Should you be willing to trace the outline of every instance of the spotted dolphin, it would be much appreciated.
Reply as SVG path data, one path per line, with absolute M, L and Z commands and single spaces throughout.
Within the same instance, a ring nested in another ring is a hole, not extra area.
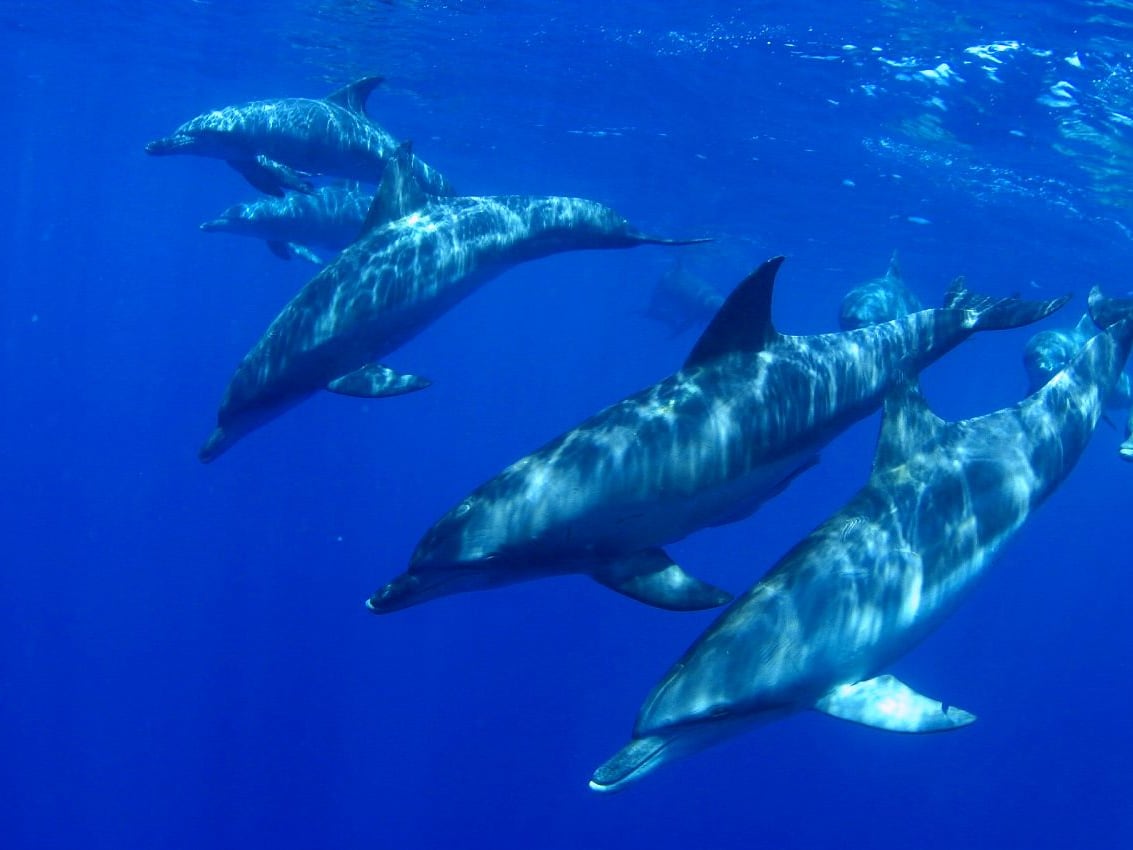
M 286 188 L 296 189 L 294 171 L 372 182 L 383 172 L 384 163 L 398 147 L 398 141 L 366 115 L 365 104 L 372 91 L 383 81 L 380 77 L 366 77 L 350 84 L 324 98 L 279 98 L 226 107 L 196 116 L 176 129 L 172 135 L 149 143 L 145 150 L 152 155 L 191 154 L 225 160 L 259 190 L 282 197 Z M 412 170 L 424 188 L 433 194 L 451 194 L 451 189 L 442 175 L 415 157 Z
M 911 381 L 888 396 L 870 481 L 842 508 L 784 556 L 771 571 L 717 618 L 655 687 L 640 709 L 631 742 L 595 771 L 589 786 L 600 793 L 620 790 L 668 762 L 700 750 L 757 725 L 806 708 L 880 729 L 913 733 L 946 731 L 974 722 L 972 713 L 919 694 L 883 670 L 911 649 L 953 611 L 1029 516 L 1069 474 L 1085 447 L 1102 413 L 1102 401 L 1119 377 L 1133 341 L 1133 320 L 1125 319 L 1093 338 L 1065 369 L 1021 403 L 981 417 L 949 423 L 935 417 Z
M 851 330 L 898 318 L 921 309 L 919 299 L 904 284 L 898 260 L 898 253 L 893 251 L 887 272 L 884 276 L 870 280 L 850 290 L 843 298 L 840 309 L 839 321 L 842 330 Z
M 561 197 L 496 196 L 490 197 L 441 197 L 424 194 L 412 171 L 409 146 L 404 144 L 389 162 L 359 238 L 309 282 L 280 313 L 237 368 L 219 408 L 217 427 L 200 451 L 201 461 L 210 462 L 244 435 L 320 389 L 346 395 L 374 398 L 411 392 L 428 386 L 426 379 L 396 372 L 375 362 L 396 349 L 485 282 L 518 263 L 569 250 L 630 247 L 646 244 L 680 245 L 706 241 L 666 239 L 642 234 L 611 208 L 589 200 Z
M 661 276 L 654 289 L 650 302 L 642 315 L 666 325 L 675 337 L 694 325 L 704 326 L 715 314 L 724 303 L 724 295 L 709 283 L 686 270 L 679 257 L 672 267 Z
M 996 300 L 969 293 L 958 280 L 944 306 L 855 331 L 808 336 L 780 335 L 771 322 L 772 288 L 782 257 L 767 261 L 732 292 L 678 372 L 593 416 L 479 487 L 427 531 L 413 553 L 408 569 L 372 596 L 367 605 L 378 614 L 400 609 L 440 596 L 559 574 L 582 573 L 632 598 L 666 609 L 695 609 L 723 604 L 728 595 L 687 575 L 661 547 L 698 529 L 742 519 L 816 461 L 819 450 L 833 437 L 880 406 L 884 395 L 906 368 L 923 368 L 978 330 L 1016 327 L 1045 317 L 1065 301 L 1025 302 L 1015 298 Z
M 202 231 L 230 233 L 264 240 L 272 252 L 285 260 L 297 255 L 317 263 L 322 262 L 308 249 L 321 248 L 337 253 L 357 239 L 373 198 L 373 192 L 365 190 L 356 183 L 322 185 L 309 194 L 289 193 L 282 198 L 265 198 L 232 206 L 215 219 L 202 223 L 200 227 Z
M 1047 382 L 1051 376 L 1063 368 L 1094 334 L 1094 325 L 1089 315 L 1085 315 L 1075 327 L 1045 330 L 1036 334 L 1027 342 L 1024 353 L 1024 366 L 1029 384 L 1029 391 L 1033 391 Z M 1123 459 L 1133 462 L 1133 390 L 1129 373 L 1125 371 L 1116 384 L 1106 403 L 1107 413 L 1125 414 L 1124 440 L 1119 448 L 1119 454 Z

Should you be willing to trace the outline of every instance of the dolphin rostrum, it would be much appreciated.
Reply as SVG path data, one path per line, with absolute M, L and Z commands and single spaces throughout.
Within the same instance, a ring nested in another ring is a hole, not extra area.
M 241 437 L 321 388 L 345 395 L 372 398 L 396 395 L 424 388 L 429 382 L 415 375 L 399 374 L 375 361 L 396 349 L 485 282 L 518 263 L 569 250 L 631 247 L 644 244 L 682 245 L 706 240 L 672 240 L 642 234 L 611 208 L 589 200 L 561 197 L 496 196 L 488 197 L 441 197 L 424 194 L 412 173 L 409 146 L 404 143 L 388 164 L 359 239 L 329 264 L 288 303 L 236 369 L 218 411 L 218 426 L 200 451 L 201 461 L 212 461 Z
M 728 595 L 685 574 L 661 547 L 701 528 L 735 521 L 749 514 L 816 461 L 819 450 L 836 435 L 880 406 L 885 393 L 905 370 L 924 368 L 976 331 L 1028 325 L 1057 309 L 1064 301 L 1027 302 L 1014 298 L 997 300 L 969 293 L 958 280 L 949 292 L 946 305 L 855 331 L 809 336 L 780 335 L 771 322 L 772 288 L 782 257 L 767 261 L 734 290 L 703 334 L 680 371 L 601 412 L 484 483 L 426 532 L 413 553 L 409 569 L 372 596 L 367 606 L 381 614 L 444 595 L 578 571 L 630 597 L 658 607 L 682 610 L 718 606 Z
M 259 190 L 281 197 L 287 188 L 310 191 L 293 172 L 297 171 L 371 182 L 381 173 L 384 163 L 398 147 L 398 142 L 365 114 L 365 104 L 371 92 L 383 81 L 379 76 L 359 79 L 324 98 L 285 98 L 252 102 L 203 113 L 180 126 L 172 135 L 149 143 L 145 150 L 152 155 L 189 154 L 224 159 Z M 414 157 L 413 170 L 424 189 L 436 194 L 451 194 L 451 189 L 441 174 Z
M 893 251 L 887 272 L 884 276 L 872 279 L 853 288 L 844 296 L 840 308 L 839 322 L 843 330 L 850 330 L 898 318 L 921 309 L 919 299 L 905 286 L 900 269 L 897 252 Z
M 880 729 L 912 733 L 950 730 L 974 722 L 973 714 L 919 694 L 883 670 L 914 646 L 951 613 L 1027 518 L 1070 472 L 1085 447 L 1102 413 L 1102 402 L 1119 377 L 1133 341 L 1133 320 L 1121 320 L 1099 335 L 1041 389 L 1018 404 L 981 417 L 949 423 L 935 417 L 910 379 L 889 395 L 869 483 L 840 510 L 786 554 L 771 571 L 722 614 L 671 669 L 642 704 L 630 743 L 595 771 L 590 787 L 601 792 L 620 790 L 664 764 L 763 723 L 806 708 Z
M 309 194 L 289 193 L 282 198 L 263 198 L 253 202 L 234 205 L 226 210 L 217 218 L 200 224 L 201 231 L 222 232 L 262 239 L 273 253 L 285 260 L 297 255 L 320 264 L 319 258 L 306 248 L 324 248 L 337 253 L 351 244 L 359 235 L 373 196 L 372 192 L 363 190 L 355 183 L 345 184 L 330 184 L 313 189 Z

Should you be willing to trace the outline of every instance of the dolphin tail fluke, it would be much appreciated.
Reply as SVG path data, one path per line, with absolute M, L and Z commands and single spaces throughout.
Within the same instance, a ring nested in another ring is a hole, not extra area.
M 634 553 L 616 561 L 608 562 L 590 572 L 596 581 L 620 593 L 643 603 L 667 610 L 683 611 L 702 610 L 717 607 L 732 600 L 731 594 L 687 574 L 660 547 Z
M 1094 287 L 1089 294 L 1088 301 L 1089 314 L 1095 325 L 1103 330 L 1123 319 L 1133 317 L 1133 298 L 1110 298 L 1103 295 L 1098 287 Z
M 839 686 L 826 694 L 815 705 L 816 709 L 829 715 L 883 730 L 911 733 L 947 731 L 965 726 L 977 720 L 975 715 L 954 706 L 949 706 L 916 692 L 892 675 L 884 675 L 861 682 Z
M 1048 300 L 1026 300 L 1015 295 L 1004 298 L 979 294 L 968 290 L 963 277 L 958 277 L 953 282 L 946 295 L 945 308 L 966 310 L 974 315 L 967 325 L 973 330 L 990 330 L 1015 328 L 1029 325 L 1050 315 L 1062 307 L 1069 299 L 1070 295 Z

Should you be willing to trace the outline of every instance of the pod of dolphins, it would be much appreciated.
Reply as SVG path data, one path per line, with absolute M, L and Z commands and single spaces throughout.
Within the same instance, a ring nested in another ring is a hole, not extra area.
M 629 743 L 594 772 L 589 787 L 599 792 L 619 791 L 658 767 L 764 722 L 805 708 L 880 729 L 912 733 L 952 730 L 974 722 L 974 714 L 921 694 L 884 671 L 947 617 L 1033 512 L 1070 473 L 1102 417 L 1131 405 L 1130 377 L 1123 372 L 1133 343 L 1133 301 L 1090 293 L 1087 315 L 1074 328 L 1038 333 L 1025 348 L 1029 395 L 1011 408 L 950 423 L 934 415 L 917 387 L 917 373 L 975 333 L 1031 325 L 1058 310 L 1069 297 L 1039 301 L 981 296 L 956 279 L 939 307 L 926 309 L 904 284 L 895 253 L 886 274 L 848 291 L 840 311 L 840 332 L 795 337 L 778 331 L 772 320 L 773 290 L 783 257 L 766 260 L 725 298 L 677 265 L 662 280 L 647 312 L 678 333 L 712 316 L 680 370 L 583 421 L 476 488 L 424 533 L 405 571 L 375 592 L 366 607 L 380 615 L 448 595 L 577 572 L 630 598 L 668 610 L 701 610 L 732 603 L 666 674 L 641 706 Z M 293 98 L 259 101 L 203 113 L 145 148 L 150 154 L 192 154 L 223 159 L 271 198 L 232 207 L 201 229 L 256 236 L 278 255 L 320 261 L 311 247 L 339 252 L 289 301 L 234 371 L 200 458 L 210 462 L 246 435 L 319 390 L 372 399 L 418 391 L 430 381 L 379 363 L 479 286 L 519 263 L 569 250 L 697 243 L 643 233 L 607 206 L 578 197 L 457 196 L 444 178 L 368 117 L 365 101 L 382 80 L 370 76 L 321 99 Z M 881 408 L 882 424 L 869 481 L 845 506 L 811 532 L 738 599 L 686 572 L 663 548 L 695 531 L 745 518 L 817 462 L 822 448 L 850 425 Z M 1133 419 L 1130 415 L 1120 456 L 1133 461 Z

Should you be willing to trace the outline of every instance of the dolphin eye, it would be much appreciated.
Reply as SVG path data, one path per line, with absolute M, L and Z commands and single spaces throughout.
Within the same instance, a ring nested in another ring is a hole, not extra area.
M 472 506 L 472 499 L 470 498 L 461 502 L 454 511 L 454 517 L 462 517 L 470 511 Z

